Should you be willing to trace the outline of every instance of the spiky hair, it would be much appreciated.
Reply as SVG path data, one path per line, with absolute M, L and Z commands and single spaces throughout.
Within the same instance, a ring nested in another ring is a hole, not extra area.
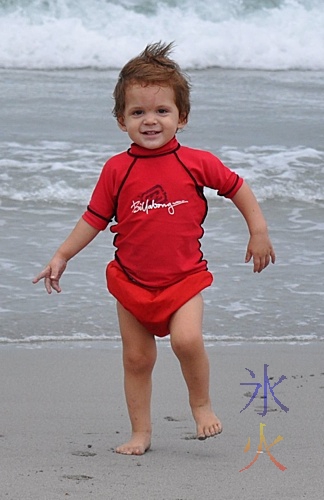
M 186 121 L 190 111 L 190 84 L 187 77 L 181 70 L 178 64 L 169 57 L 172 51 L 174 46 L 173 42 L 166 44 L 161 42 L 157 42 L 146 46 L 146 47 L 139 55 L 127 62 L 120 72 L 119 77 L 113 95 L 115 102 L 113 113 L 117 119 L 123 116 L 125 108 L 125 97 L 127 88 L 131 85 L 138 84 L 145 86 L 152 85 L 166 86 L 170 87 L 174 90 L 175 98 L 175 102 L 178 108 L 180 116 Z

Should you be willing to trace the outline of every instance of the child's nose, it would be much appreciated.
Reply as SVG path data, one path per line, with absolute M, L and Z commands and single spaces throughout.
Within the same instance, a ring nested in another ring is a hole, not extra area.
M 144 119 L 144 123 L 149 124 L 153 124 L 157 122 L 155 113 L 151 112 L 153 113 L 146 113 Z

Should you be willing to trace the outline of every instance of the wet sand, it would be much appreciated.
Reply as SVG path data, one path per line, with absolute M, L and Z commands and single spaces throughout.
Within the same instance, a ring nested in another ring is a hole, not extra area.
M 88 348 L 65 344 L 40 348 L 4 347 L 0 349 L 1 404 L 0 411 L 0 464 L 1 498 L 15 500 L 50 500 L 68 498 L 80 500 L 117 500 L 121 499 L 148 500 L 246 499 L 255 498 L 320 500 L 323 489 L 323 450 L 324 342 L 305 345 L 271 344 L 258 345 L 250 343 L 233 346 L 216 345 L 208 348 L 211 365 L 211 392 L 216 412 L 222 420 L 225 429 L 220 436 L 202 442 L 194 439 L 195 427 L 188 407 L 186 390 L 177 361 L 168 346 L 159 346 L 158 360 L 154 373 L 154 387 L 152 407 L 153 432 L 152 449 L 142 457 L 116 455 L 114 448 L 128 438 L 129 426 L 122 385 L 121 349 L 98 343 Z M 286 378 L 273 389 L 278 402 L 290 409 L 286 413 L 268 392 L 266 401 L 263 392 L 265 363 L 268 367 L 269 384 L 273 387 L 283 374 Z M 262 453 L 256 454 L 260 439 L 260 424 L 265 424 L 263 431 L 268 446 L 280 435 L 284 438 L 269 449 L 277 464 L 273 463 L 263 446 Z M 251 399 L 255 386 L 244 386 L 240 383 L 262 383 L 256 398 L 241 412 Z M 258 459 L 249 469 L 239 472 L 257 455 Z M 250 436 L 250 451 L 243 452 Z M 255 379 L 245 368 L 253 371 Z M 260 415 L 266 407 L 266 416 Z M 278 463 L 287 469 L 280 470 Z

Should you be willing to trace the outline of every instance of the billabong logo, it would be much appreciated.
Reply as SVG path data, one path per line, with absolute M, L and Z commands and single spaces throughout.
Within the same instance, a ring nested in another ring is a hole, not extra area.
M 174 207 L 179 205 L 188 203 L 188 200 L 180 200 L 169 203 L 167 195 L 165 191 L 161 185 L 156 185 L 151 188 L 138 197 L 141 198 L 137 201 L 132 200 L 131 209 L 133 213 L 144 212 L 148 214 L 150 210 L 162 209 L 167 208 L 169 215 L 174 215 L 175 211 Z
M 168 202 L 167 195 L 162 186 L 160 185 L 156 185 L 151 188 L 139 196 L 141 202 L 152 201 L 154 200 L 157 203 L 166 203 Z

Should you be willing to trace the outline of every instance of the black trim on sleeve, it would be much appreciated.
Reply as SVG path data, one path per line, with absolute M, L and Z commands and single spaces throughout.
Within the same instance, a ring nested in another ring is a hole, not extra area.
M 236 179 L 234 184 L 231 188 L 231 189 L 224 193 L 222 193 L 218 192 L 218 196 L 227 197 L 236 187 L 238 183 L 240 178 L 238 174 L 236 174 Z
M 109 219 L 97 213 L 92 209 L 91 209 L 89 205 L 88 204 L 87 209 L 90 213 L 103 220 L 109 223 L 112 220 L 110 219 Z

